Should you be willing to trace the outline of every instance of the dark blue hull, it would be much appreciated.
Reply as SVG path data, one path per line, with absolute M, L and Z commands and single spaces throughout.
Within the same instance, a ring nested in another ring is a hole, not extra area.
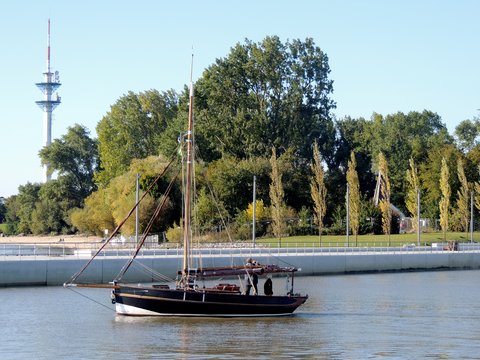
M 248 296 L 237 293 L 202 290 L 164 289 L 159 289 L 152 286 L 135 286 L 119 285 L 114 293 L 117 313 L 127 315 L 146 316 L 150 315 L 171 316 L 217 316 L 221 317 L 252 316 L 275 316 L 292 314 L 295 310 L 307 300 L 307 296 L 272 296 L 258 295 Z

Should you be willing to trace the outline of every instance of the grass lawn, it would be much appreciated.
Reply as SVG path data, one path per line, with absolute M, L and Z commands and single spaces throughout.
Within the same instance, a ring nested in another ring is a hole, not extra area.
M 344 247 L 348 246 L 352 247 L 356 246 L 354 236 L 350 235 L 347 243 L 346 235 L 323 235 L 320 242 L 319 236 L 301 236 L 285 237 L 280 239 L 274 238 L 262 238 L 256 239 L 256 244 L 264 244 L 273 247 L 329 247 Z M 377 247 L 382 246 L 389 246 L 388 235 L 359 235 L 357 246 Z M 390 236 L 390 246 L 401 246 L 407 244 L 417 244 L 417 234 L 395 234 Z M 432 232 L 430 233 L 422 233 L 420 239 L 420 245 L 429 245 L 436 243 L 444 242 L 443 233 L 439 232 Z M 451 232 L 447 232 L 446 236 L 446 240 L 456 240 L 462 242 L 470 242 L 470 233 Z M 473 232 L 473 242 L 480 242 L 480 232 Z

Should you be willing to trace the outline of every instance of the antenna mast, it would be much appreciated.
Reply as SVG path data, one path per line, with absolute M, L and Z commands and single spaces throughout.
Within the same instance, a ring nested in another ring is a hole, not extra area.
M 35 84 L 42 92 L 44 96 L 42 100 L 35 102 L 44 112 L 44 139 L 43 146 L 45 147 L 51 145 L 51 137 L 52 115 L 53 110 L 61 103 L 61 98 L 56 94 L 55 98 L 51 95 L 61 86 L 58 70 L 54 73 L 51 72 L 50 43 L 50 19 L 48 19 L 47 42 L 47 49 L 46 70 L 43 74 L 44 78 L 43 82 L 37 83 Z M 43 181 L 46 182 L 50 180 L 51 176 L 49 172 L 48 164 L 45 164 L 43 168 Z

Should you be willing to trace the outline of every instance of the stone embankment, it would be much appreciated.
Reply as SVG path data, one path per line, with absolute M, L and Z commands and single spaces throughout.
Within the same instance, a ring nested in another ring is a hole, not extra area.
M 445 250 L 443 246 L 433 247 L 375 249 L 331 248 L 314 249 L 310 248 L 205 248 L 201 250 L 202 267 L 242 265 L 247 257 L 253 257 L 261 263 L 269 263 L 281 265 L 292 265 L 302 269 L 297 275 L 316 275 L 395 271 L 418 271 L 448 269 L 480 269 L 480 250 L 477 246 L 462 246 L 456 251 Z M 0 245 L 0 277 L 0 286 L 62 285 L 90 259 L 94 248 L 98 248 L 102 239 L 96 239 L 95 243 L 84 242 L 84 247 L 69 248 L 69 242 L 79 244 L 78 238 L 73 239 L 66 238 L 53 241 L 44 241 L 45 246 L 27 247 L 23 253 L 16 250 L 23 249 L 21 244 L 5 243 Z M 148 267 L 173 279 L 181 264 L 183 255 L 182 249 L 151 248 L 141 252 L 135 263 L 122 279 L 126 282 L 150 282 L 158 280 L 144 269 Z M 120 247 L 102 253 L 92 263 L 79 281 L 91 283 L 107 283 L 113 280 L 127 260 L 131 251 Z

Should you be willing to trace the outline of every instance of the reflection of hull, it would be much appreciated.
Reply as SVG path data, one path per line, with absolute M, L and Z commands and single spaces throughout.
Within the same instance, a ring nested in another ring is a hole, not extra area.
M 149 315 L 172 316 L 216 316 L 220 317 L 255 316 L 275 316 L 292 314 L 296 309 L 306 301 L 307 296 L 248 296 L 237 293 L 219 292 L 212 292 L 200 290 L 159 289 L 147 286 L 127 286 L 121 285 L 115 291 L 116 312 L 120 314 L 142 316 Z

